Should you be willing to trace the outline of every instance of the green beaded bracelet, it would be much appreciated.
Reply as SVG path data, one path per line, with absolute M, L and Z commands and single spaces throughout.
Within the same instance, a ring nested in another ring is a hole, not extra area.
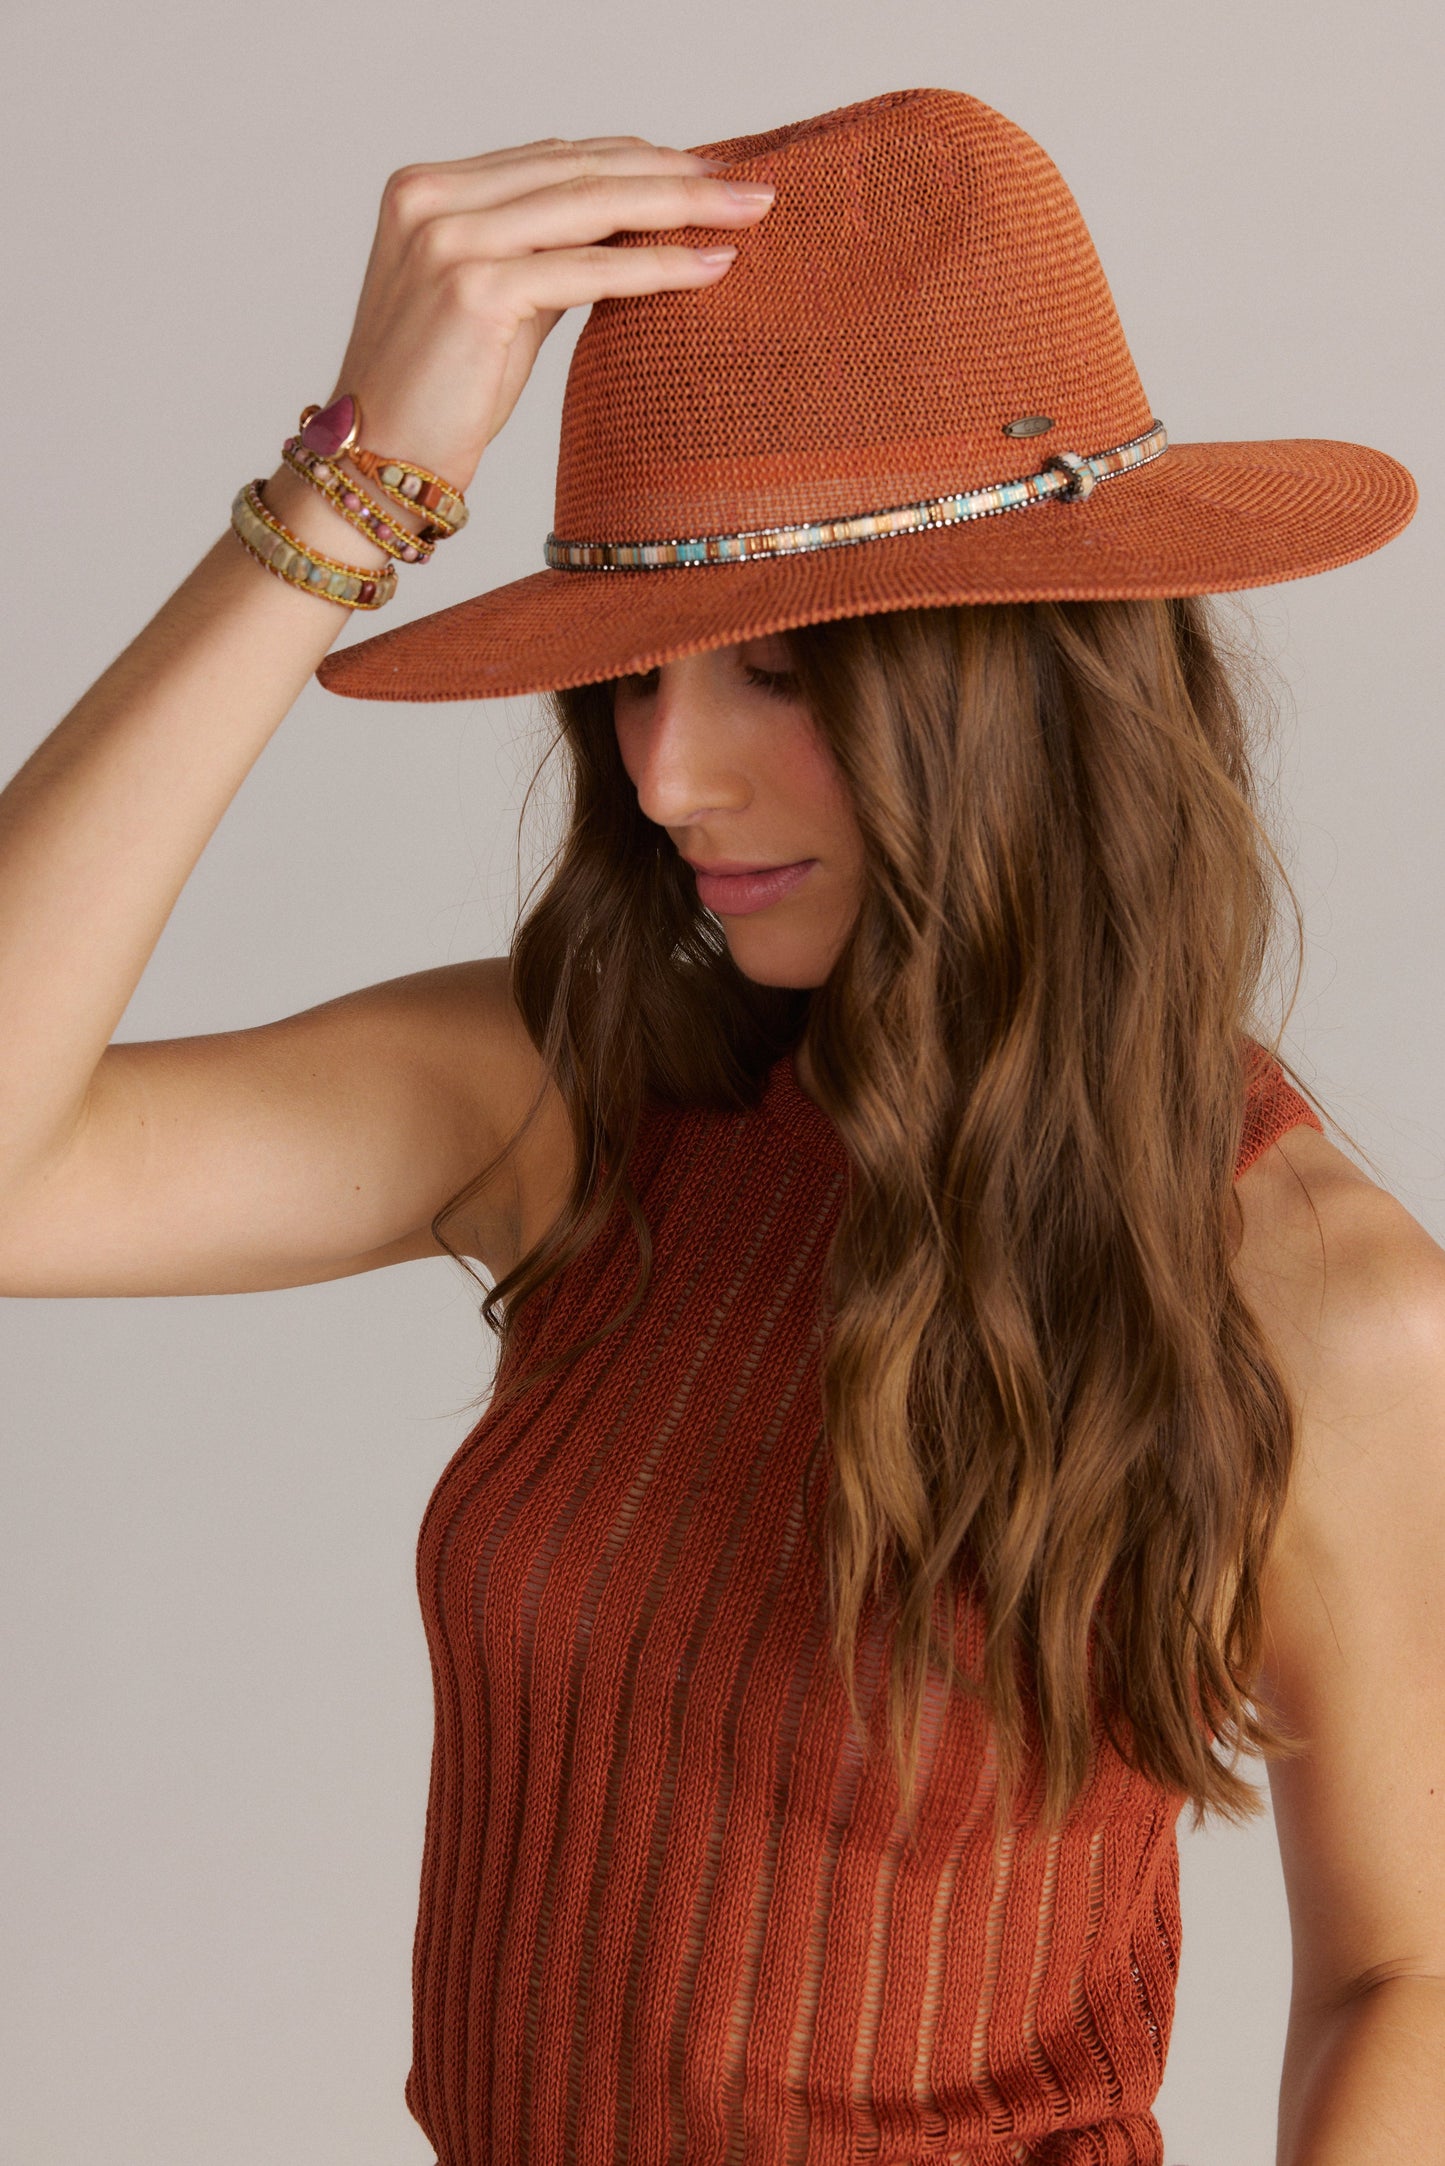
M 241 488 L 231 506 L 231 527 L 248 551 L 272 573 L 309 593 L 352 609 L 375 610 L 393 598 L 398 577 L 393 563 L 378 572 L 341 564 L 322 556 L 283 525 L 264 505 L 262 477 Z

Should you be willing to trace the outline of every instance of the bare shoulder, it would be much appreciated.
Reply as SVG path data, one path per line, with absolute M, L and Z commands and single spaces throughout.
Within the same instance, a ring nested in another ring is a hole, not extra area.
M 442 1222 L 449 1239 L 482 1264 L 495 1281 L 509 1271 L 559 1213 L 569 1193 L 576 1155 L 566 1106 L 511 996 L 509 959 L 495 956 L 467 965 L 450 987 L 436 981 L 442 1027 L 447 1027 L 464 1011 L 470 1020 L 455 1039 L 458 1060 L 469 1065 L 470 1082 L 484 1105 L 489 1151 L 506 1154 L 483 1185 Z
M 1436 1572 L 1435 1548 L 1445 1531 L 1445 1250 L 1406 1208 L 1317 1131 L 1303 1127 L 1288 1132 L 1237 1183 L 1245 1234 L 1234 1265 L 1236 1282 L 1276 1356 L 1297 1413 L 1297 1452 L 1272 1555 L 1265 1619 L 1276 1647 L 1301 1647 L 1327 1627 L 1321 1589 L 1363 1588 L 1392 1573 L 1398 1591 L 1414 1578 L 1422 1600 Z M 1418 1536 L 1432 1528 L 1427 1553 L 1418 1550 Z
M 1235 1272 L 1290 1385 L 1298 1417 L 1297 1455 L 1261 1586 L 1263 1642 L 1255 1695 L 1308 1742 L 1304 1756 L 1266 1763 L 1294 1942 L 1294 1999 L 1304 2024 L 1364 1988 L 1398 1976 L 1438 1976 L 1445 1967 L 1445 1851 L 1439 1818 L 1445 1790 L 1445 1613 L 1440 1602 L 1441 1555 L 1445 1555 L 1445 1251 L 1400 1202 L 1363 1174 L 1317 1131 L 1290 1130 L 1237 1185 L 1247 1225 Z
M 1236 1283 L 1268 1336 L 1305 1415 L 1326 1405 L 1341 1414 L 1355 1388 L 1370 1390 L 1370 1374 L 1378 1363 L 1396 1361 L 1421 1340 L 1445 1331 L 1445 1251 L 1403 1205 L 1317 1130 L 1303 1125 L 1287 1132 L 1234 1185 L 1243 1216 L 1243 1237 L 1233 1265 Z
M 315 1066 L 332 1078 L 331 1100 L 389 1088 L 397 1108 L 395 1128 L 407 1138 L 396 1155 L 415 1154 L 423 1163 L 424 1223 L 367 1256 L 367 1265 L 434 1255 L 433 1211 L 450 1247 L 480 1262 L 494 1281 L 509 1270 L 556 1214 L 569 1192 L 574 1153 L 567 1111 L 512 995 L 510 958 L 504 955 L 458 961 L 366 987 L 271 1027 L 280 1039 L 293 1041 L 292 1065 Z

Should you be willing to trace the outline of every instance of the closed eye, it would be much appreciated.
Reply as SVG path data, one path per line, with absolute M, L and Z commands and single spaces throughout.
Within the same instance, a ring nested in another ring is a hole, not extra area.
M 745 679 L 753 686 L 786 701 L 795 701 L 800 697 L 798 675 L 789 671 L 767 671 L 744 664 L 742 669 Z M 624 675 L 615 681 L 620 687 L 633 696 L 643 696 L 655 688 L 658 672 L 656 668 L 647 672 Z
M 799 681 L 794 672 L 771 672 L 744 665 L 744 674 L 749 682 L 783 699 L 794 700 L 798 697 Z

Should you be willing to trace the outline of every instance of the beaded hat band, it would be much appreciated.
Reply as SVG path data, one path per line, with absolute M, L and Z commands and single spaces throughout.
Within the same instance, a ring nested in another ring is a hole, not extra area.
M 1151 430 L 1118 447 L 1085 458 L 1065 450 L 1054 454 L 1038 472 L 1007 482 L 841 519 L 786 527 L 668 540 L 619 543 L 566 541 L 549 534 L 545 546 L 546 563 L 553 568 L 594 570 L 654 568 L 799 554 L 993 515 L 1043 501 L 1072 502 L 1084 500 L 1098 482 L 1160 458 L 1167 446 L 1167 431 L 1156 419 Z

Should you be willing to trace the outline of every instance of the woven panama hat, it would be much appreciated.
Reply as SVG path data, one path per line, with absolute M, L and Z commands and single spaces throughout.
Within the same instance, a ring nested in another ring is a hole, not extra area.
M 328 655 L 317 677 L 339 695 L 432 701 L 522 694 L 643 671 L 685 653 L 866 612 L 966 603 L 1178 595 L 1240 589 L 1322 572 L 1380 548 L 1410 521 L 1418 495 L 1409 472 L 1386 454 L 1349 442 L 1309 439 L 1174 444 L 1146 398 L 1089 232 L 1059 170 L 1024 130 L 974 97 L 940 88 L 896 91 L 759 134 L 695 146 L 739 176 L 771 179 L 777 199 L 761 225 L 725 235 L 739 254 L 716 285 L 596 301 L 574 346 L 563 406 L 553 531 L 540 550 L 546 568 Z M 715 229 L 617 235 L 609 245 L 707 244 Z

